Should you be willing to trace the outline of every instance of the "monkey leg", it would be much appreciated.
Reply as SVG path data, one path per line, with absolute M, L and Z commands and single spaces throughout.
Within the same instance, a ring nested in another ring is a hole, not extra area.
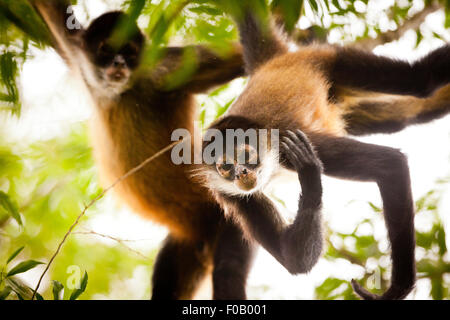
M 409 170 L 406 157 L 398 150 L 387 147 L 363 143 L 351 139 L 323 136 L 310 136 L 312 141 L 324 166 L 324 173 L 330 176 L 352 180 L 377 182 L 383 203 L 385 221 L 391 246 L 392 269 L 391 286 L 381 297 L 367 291 L 354 281 L 352 283 L 354 289 L 363 299 L 401 299 L 406 297 L 413 288 L 415 281 L 415 262 L 414 258 L 415 242 L 414 217 L 414 205 L 411 191 Z
M 206 242 L 198 242 L 192 243 L 177 239 L 169 235 L 166 240 L 156 259 L 152 281 L 153 285 L 152 294 L 152 300 L 192 299 L 198 287 L 207 272 L 209 266 L 212 262 L 212 254 L 210 244 Z
M 217 241 L 214 256 L 213 283 L 213 299 L 228 300 L 246 299 L 246 279 L 251 266 L 255 250 L 253 244 L 249 243 L 244 237 L 241 229 L 232 223 L 227 221 L 222 229 Z

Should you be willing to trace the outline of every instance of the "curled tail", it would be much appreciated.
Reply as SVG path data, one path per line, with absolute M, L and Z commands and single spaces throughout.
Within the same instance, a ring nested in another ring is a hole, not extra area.
M 410 125 L 425 123 L 442 117 L 450 113 L 450 85 L 446 85 L 437 90 L 432 96 L 425 98 L 419 98 L 408 96 L 382 95 L 372 95 L 354 94 L 350 97 L 348 97 L 338 104 L 344 109 L 344 119 L 346 122 L 346 129 L 349 134 L 356 135 L 362 135 L 378 133 L 391 133 L 399 131 Z

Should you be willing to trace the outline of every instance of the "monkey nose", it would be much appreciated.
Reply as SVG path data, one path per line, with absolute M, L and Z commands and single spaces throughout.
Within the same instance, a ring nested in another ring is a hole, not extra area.
M 113 66 L 117 68 L 120 67 L 124 67 L 125 65 L 125 63 L 120 61 L 114 61 Z
M 125 67 L 126 65 L 126 63 L 123 57 L 121 56 L 117 56 L 114 58 L 113 65 L 115 67 Z
M 239 167 L 236 171 L 235 176 L 236 179 L 238 180 L 243 177 L 244 177 L 248 174 L 248 170 L 245 168 L 241 169 Z

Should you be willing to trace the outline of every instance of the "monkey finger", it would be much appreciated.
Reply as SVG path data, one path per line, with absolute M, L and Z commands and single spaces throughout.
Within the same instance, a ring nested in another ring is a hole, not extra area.
M 299 163 L 300 163 L 299 159 L 297 159 L 297 157 L 294 152 L 292 152 L 287 144 L 283 142 L 280 143 L 285 151 L 284 154 L 289 162 L 293 165 L 295 169 L 299 170 L 302 167 L 299 167 Z
M 284 142 L 289 146 L 289 150 L 296 153 L 299 159 L 298 160 L 302 162 L 304 162 L 304 160 L 308 158 L 307 156 L 302 149 L 289 138 L 287 137 L 283 137 L 283 142 Z
M 290 136 L 291 140 L 293 140 L 296 145 L 301 149 L 304 155 L 304 158 L 310 160 L 310 162 L 313 162 L 315 155 L 311 147 L 310 148 L 310 143 L 306 136 L 302 131 L 296 129 L 296 133 L 295 133 L 291 131 L 287 131 Z
M 305 143 L 305 147 L 308 149 L 310 153 L 315 154 L 315 152 L 312 144 L 307 136 L 304 132 L 299 129 L 297 129 L 296 132 L 299 136 L 300 137 L 302 138 Z
M 294 162 L 291 164 L 296 164 L 298 161 L 296 154 L 294 153 L 286 142 L 281 142 L 282 148 L 283 150 L 283 154 L 287 157 L 290 162 Z

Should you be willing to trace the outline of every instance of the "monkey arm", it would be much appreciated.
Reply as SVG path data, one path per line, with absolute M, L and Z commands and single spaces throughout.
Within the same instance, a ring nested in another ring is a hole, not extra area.
M 230 208 L 237 219 L 243 223 L 245 230 L 270 253 L 292 274 L 309 272 L 316 263 L 320 256 L 322 249 L 321 206 L 322 202 L 321 165 L 314 153 L 306 137 L 299 130 L 294 133 L 290 131 L 283 141 L 283 153 L 298 173 L 303 193 L 300 197 L 297 215 L 292 225 L 286 225 L 275 207 L 269 199 L 260 192 L 247 197 L 239 197 L 223 196 L 219 202 L 225 202 L 224 208 Z
M 309 135 L 324 166 L 324 174 L 349 180 L 377 182 L 383 203 L 384 216 L 391 246 L 392 269 L 391 286 L 381 297 L 367 291 L 354 281 L 352 283 L 355 291 L 364 299 L 401 299 L 407 296 L 414 286 L 415 280 L 415 265 L 414 254 L 415 244 L 414 221 L 414 205 L 411 191 L 409 171 L 406 157 L 399 151 L 392 148 L 364 143 L 350 139 L 319 135 Z
M 196 70 L 185 86 L 186 89 L 195 93 L 201 93 L 215 86 L 225 83 L 234 79 L 245 75 L 244 64 L 242 54 L 242 47 L 238 44 L 233 44 L 231 52 L 223 56 L 219 56 L 209 49 L 202 46 L 194 46 L 197 59 L 197 66 Z
M 222 195 L 218 196 L 218 201 L 224 205 L 237 220 L 241 222 L 244 228 L 251 238 L 256 240 L 292 274 L 305 273 L 311 270 L 320 256 L 322 247 L 322 235 L 321 230 L 320 207 L 316 208 L 308 208 L 306 205 L 307 201 L 300 201 L 299 210 L 296 218 L 293 224 L 286 226 L 278 211 L 270 200 L 263 193 L 257 193 L 248 197 L 242 198 L 234 197 L 230 197 Z
M 68 10 L 68 9 L 71 4 L 69 0 L 29 0 L 47 25 L 52 36 L 54 48 L 69 65 L 73 66 L 77 60 L 76 57 L 77 48 L 81 45 L 79 36 L 83 31 L 83 29 L 76 19 L 72 11 Z
M 336 48 L 335 54 L 330 64 L 326 67 L 328 75 L 333 85 L 371 91 L 381 92 L 393 94 L 410 95 L 420 97 L 425 97 L 430 95 L 438 88 L 450 82 L 450 45 L 445 45 L 427 54 L 422 58 L 411 63 L 406 61 L 398 60 L 380 56 L 350 47 Z
M 152 72 L 153 83 L 162 91 L 183 90 L 193 93 L 202 93 L 215 86 L 223 84 L 236 78 L 245 75 L 244 64 L 242 54 L 242 47 L 238 44 L 233 44 L 229 53 L 220 56 L 210 49 L 203 46 L 169 47 L 165 49 L 163 58 Z

